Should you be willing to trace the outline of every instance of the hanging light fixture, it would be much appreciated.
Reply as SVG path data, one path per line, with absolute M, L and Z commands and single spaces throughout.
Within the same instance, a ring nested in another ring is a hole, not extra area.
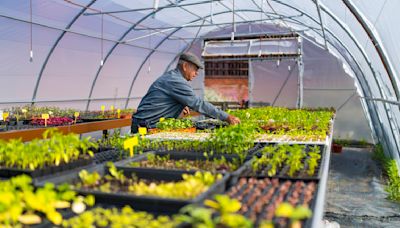
M 32 13 L 32 0 L 30 0 L 30 62 L 33 62 L 33 31 L 32 16 L 33 18 Z
M 103 44 L 104 38 L 103 40 L 104 26 L 104 14 L 101 14 L 101 57 L 100 66 L 102 67 L 104 65 L 103 50 Z
M 235 0 L 233 0 L 232 7 L 232 28 L 231 39 L 233 42 L 235 34 L 236 30 L 235 17 Z
M 213 0 L 211 0 L 210 7 L 210 23 L 213 24 Z

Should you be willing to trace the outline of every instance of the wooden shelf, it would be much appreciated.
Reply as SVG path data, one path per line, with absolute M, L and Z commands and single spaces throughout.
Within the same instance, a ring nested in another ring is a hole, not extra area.
M 64 134 L 73 133 L 79 134 L 97 131 L 126 127 L 131 125 L 131 119 L 114 119 L 116 120 L 95 121 L 97 122 L 82 123 L 73 125 L 54 127 Z M 36 129 L 16 130 L 8 131 L 4 132 L 0 132 L 0 139 L 7 140 L 17 138 L 21 138 L 23 142 L 28 141 L 37 138 L 42 138 L 43 132 L 51 128 L 34 128 Z

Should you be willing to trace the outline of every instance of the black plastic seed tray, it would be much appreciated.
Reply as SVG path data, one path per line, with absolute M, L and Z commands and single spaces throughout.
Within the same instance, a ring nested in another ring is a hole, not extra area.
M 133 167 L 129 164 L 133 162 L 138 162 L 146 160 L 149 153 L 155 154 L 157 156 L 162 156 L 160 157 L 169 156 L 169 160 L 183 160 L 183 159 L 192 161 L 197 160 L 201 160 L 203 161 L 208 160 L 219 159 L 223 157 L 229 162 L 231 162 L 238 157 L 230 155 L 223 155 L 217 154 L 207 157 L 200 153 L 188 153 L 182 152 L 178 153 L 158 152 L 147 152 L 147 153 L 120 161 L 115 163 L 116 167 L 119 169 L 127 170 L 132 172 L 141 171 L 145 172 L 146 170 L 150 170 L 156 173 L 162 173 L 181 174 L 188 173 L 193 174 L 197 171 L 210 171 L 208 170 L 191 170 L 177 169 L 179 168 L 173 169 L 154 168 L 142 167 Z M 245 166 L 241 166 L 234 170 L 230 172 L 238 172 L 240 173 L 244 172 Z M 224 174 L 228 172 L 224 170 L 216 171 Z
M 94 162 L 97 164 L 99 164 L 110 161 L 118 161 L 126 158 L 127 154 L 126 152 L 120 150 L 112 149 L 111 150 L 107 150 L 100 152 L 94 154 Z
M 246 176 L 266 177 L 281 178 L 296 180 L 317 180 L 321 179 L 322 173 L 322 168 L 325 164 L 326 159 L 325 158 L 325 151 L 324 146 L 318 145 L 321 156 L 320 160 L 318 161 L 318 165 L 315 169 L 314 175 L 310 175 L 306 172 L 308 171 L 308 166 L 306 161 L 309 159 L 309 156 L 303 159 L 302 164 L 303 162 L 303 168 L 299 171 L 298 171 L 291 176 L 290 177 L 289 172 L 290 166 L 286 164 L 280 167 L 278 167 L 276 173 L 273 175 L 269 175 L 268 172 L 271 168 L 271 164 L 263 167 L 257 171 L 253 171 L 252 165 L 254 157 L 252 160 L 248 160 L 244 165 L 243 173 L 239 173 L 239 175 Z M 256 157 L 261 157 L 262 153 L 260 149 Z M 310 151 L 309 150 L 309 146 L 315 146 L 313 145 L 307 145 L 306 152 Z
M 53 175 L 56 173 L 60 172 L 67 171 L 80 167 L 84 167 L 93 164 L 93 158 L 89 157 L 88 158 L 76 160 L 68 163 L 64 163 L 58 166 L 51 166 L 42 168 L 38 168 L 34 170 L 26 169 L 13 168 L 3 167 L 0 168 L 0 177 L 4 177 L 8 178 L 19 175 L 24 174 L 31 176 L 33 178 L 41 177 L 42 176 Z
M 226 185 L 231 175 L 226 174 L 205 192 L 193 199 L 178 199 L 164 198 L 152 196 L 142 196 L 136 195 L 126 192 L 114 192 L 110 193 L 97 190 L 77 189 L 77 193 L 83 195 L 94 195 L 96 199 L 96 203 L 112 204 L 113 205 L 120 206 L 129 205 L 136 210 L 142 210 L 154 213 L 164 213 L 171 214 L 176 213 L 183 207 L 189 204 L 198 204 L 213 195 L 223 193 L 226 188 Z M 135 176 L 139 179 L 158 181 L 178 181 L 182 180 L 182 174 L 174 174 L 163 172 L 152 172 L 149 170 L 131 172 L 133 171 L 124 170 L 124 175 L 127 177 Z M 43 186 L 45 182 L 52 182 L 56 184 L 66 183 L 75 183 L 79 182 L 78 174 L 80 170 L 79 170 L 59 176 L 47 179 L 43 179 L 39 182 L 35 183 L 39 186 Z M 103 164 L 89 167 L 88 172 L 96 171 L 101 175 L 105 175 L 109 171 Z
M 212 130 L 218 128 L 224 127 L 229 125 L 225 122 L 220 121 L 216 120 L 202 120 L 200 121 L 195 122 L 196 129 L 201 130 L 207 130 L 205 129 Z
M 157 148 L 148 148 L 143 151 L 150 152 L 148 151 L 163 152 L 167 152 L 171 154 L 194 153 L 202 154 L 206 152 L 207 153 L 213 151 L 213 154 L 218 154 L 226 156 L 233 156 L 238 157 L 238 155 L 231 153 L 227 153 L 224 151 L 220 151 L 217 149 L 213 148 L 209 147 L 211 148 L 200 148 L 196 149 L 194 148 L 190 150 L 184 149 L 177 149 Z M 261 149 L 265 146 L 261 144 L 255 144 L 254 146 L 247 151 L 243 152 L 247 154 L 244 160 L 248 160 L 250 159 L 254 156 L 258 154 L 259 154 L 260 149 Z
M 235 182 L 231 184 L 226 193 L 232 198 L 238 199 L 241 202 L 242 206 L 239 213 L 249 218 L 255 223 L 255 227 L 259 227 L 263 221 L 268 220 L 274 224 L 274 227 L 289 227 L 290 222 L 289 219 L 275 217 L 275 209 L 280 203 L 287 202 L 295 206 L 306 204 L 314 213 L 315 209 L 315 202 L 318 190 L 318 181 L 304 180 L 296 180 L 298 181 L 284 179 L 252 177 L 241 177 Z M 310 227 L 311 225 L 312 218 L 302 221 L 302 227 Z

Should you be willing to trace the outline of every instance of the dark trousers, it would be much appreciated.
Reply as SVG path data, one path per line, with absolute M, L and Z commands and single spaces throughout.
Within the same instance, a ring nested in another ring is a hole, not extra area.
M 142 119 L 138 119 L 134 117 L 132 119 L 131 129 L 131 133 L 134 134 L 138 133 L 138 128 L 141 127 L 146 127 L 148 129 L 150 128 L 148 123 L 147 121 Z

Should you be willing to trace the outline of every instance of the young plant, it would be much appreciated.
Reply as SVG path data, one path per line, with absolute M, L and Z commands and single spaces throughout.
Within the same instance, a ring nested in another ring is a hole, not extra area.
M 301 205 L 294 207 L 290 204 L 285 202 L 278 205 L 278 206 L 275 211 L 275 216 L 290 219 L 290 227 L 293 228 L 301 227 L 301 220 L 303 220 L 312 216 L 312 212 L 308 207 Z
M 97 148 L 96 144 L 90 141 L 90 137 L 80 140 L 78 135 L 73 134 L 63 135 L 55 130 L 49 129 L 43 133 L 44 140 L 35 139 L 27 143 L 23 143 L 21 140 L 17 139 L 10 140 L 9 142 L 0 141 L 1 148 L 0 151 L 0 166 L 14 168 L 34 170 L 38 168 L 42 168 L 46 166 L 58 166 L 63 163 L 69 163 L 77 160 L 81 158 L 87 158 L 94 155 L 90 148 Z
M 235 199 L 231 199 L 225 195 L 215 195 L 215 201 L 211 200 L 206 200 L 203 204 L 209 208 L 200 207 L 193 205 L 189 205 L 181 209 L 181 214 L 174 217 L 179 221 L 190 224 L 193 227 L 217 227 L 240 228 L 248 228 L 253 227 L 252 222 L 242 215 L 237 214 L 241 206 L 240 202 Z
M 320 150 L 319 146 L 312 146 L 308 154 L 309 158 L 307 161 L 308 167 L 309 168 L 307 172 L 310 176 L 315 174 L 315 169 L 318 165 L 318 163 L 321 157 Z
M 87 211 L 78 216 L 64 221 L 62 224 L 63 227 L 126 227 L 138 227 L 159 228 L 157 227 L 170 228 L 176 227 L 180 224 L 173 219 L 167 216 L 159 215 L 161 216 L 155 216 L 152 214 L 146 212 L 133 210 L 130 206 L 125 206 L 121 209 L 114 208 L 108 209 L 98 207 L 90 211 Z
M 0 226 L 11 227 L 21 227 L 21 224 L 26 225 L 31 225 L 41 223 L 44 215 L 50 222 L 56 225 L 60 225 L 63 219 L 57 209 L 74 208 L 74 207 L 78 201 L 86 207 L 86 205 L 93 206 L 94 202 L 93 196 L 88 196 L 85 198 L 81 196 L 77 196 L 75 191 L 74 193 L 68 184 L 61 185 L 56 188 L 53 183 L 46 183 L 44 187 L 34 188 L 32 185 L 32 179 L 25 175 L 21 175 L 8 180 L 0 181 L 0 195 L 2 196 L 0 199 Z

